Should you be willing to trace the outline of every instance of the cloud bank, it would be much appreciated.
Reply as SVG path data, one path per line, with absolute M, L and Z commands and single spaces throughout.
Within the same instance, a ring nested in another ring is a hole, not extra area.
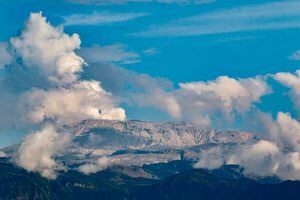
M 255 104 L 260 102 L 261 97 L 272 92 L 264 77 L 258 77 L 242 79 L 236 79 L 225 76 L 218 77 L 217 79 L 206 82 L 198 82 L 180 83 L 177 88 L 170 80 L 152 77 L 145 74 L 140 74 L 114 65 L 99 63 L 92 63 L 85 72 L 88 77 L 102 81 L 104 88 L 106 88 L 116 96 L 120 96 L 120 101 L 130 105 L 136 105 L 142 107 L 151 107 L 166 112 L 175 120 L 185 120 L 193 122 L 206 127 L 211 125 L 212 121 L 218 116 L 230 121 L 238 114 L 247 113 L 255 108 Z
M 300 123 L 291 117 L 289 113 L 285 113 L 279 112 L 275 120 L 274 120 L 268 115 L 264 114 L 263 118 L 264 118 L 263 122 L 266 127 L 265 138 L 253 144 L 248 144 L 237 146 L 232 150 L 230 151 L 222 147 L 215 147 L 201 152 L 199 161 L 193 166 L 197 168 L 202 168 L 215 169 L 220 167 L 225 164 L 235 164 L 243 167 L 245 176 L 257 177 L 259 178 L 269 176 L 276 176 L 283 180 L 300 180 L 300 157 L 299 146 L 300 142 L 299 137 Z

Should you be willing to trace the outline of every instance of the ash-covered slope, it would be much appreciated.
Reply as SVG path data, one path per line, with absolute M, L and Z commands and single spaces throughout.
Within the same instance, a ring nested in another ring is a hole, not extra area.
M 153 122 L 135 121 L 131 120 L 127 121 L 99 120 L 88 120 L 69 128 L 75 135 L 73 143 L 73 147 L 69 151 L 63 158 L 64 162 L 74 166 L 78 166 L 87 163 L 95 163 L 100 158 L 104 156 L 109 158 L 109 165 L 141 166 L 145 164 L 166 163 L 175 160 L 179 160 L 186 159 L 195 161 L 199 159 L 199 152 L 207 147 L 219 145 L 225 146 L 230 149 L 234 146 L 244 143 L 249 143 L 254 141 L 255 137 L 252 133 L 240 131 L 223 131 L 210 130 L 188 123 L 162 122 Z
M 249 143 L 254 141 L 255 137 L 252 133 L 240 131 L 220 131 L 204 129 L 193 124 L 187 123 L 163 122 L 125 121 L 101 120 L 89 120 L 66 128 L 74 135 L 73 143 L 64 154 L 57 158 L 71 168 L 76 168 L 87 163 L 92 163 L 94 168 L 101 170 L 102 168 L 114 165 L 131 166 L 143 166 L 144 164 L 165 163 L 176 160 L 199 160 L 201 150 L 217 145 L 226 146 L 230 151 L 232 147 L 244 143 Z M 18 147 L 18 145 L 3 149 L 8 156 L 13 157 Z M 105 166 L 98 166 L 97 161 L 103 157 L 108 158 L 105 162 Z
M 134 148 L 142 148 L 156 146 L 181 147 L 189 147 L 197 145 L 209 144 L 242 143 L 246 143 L 254 139 L 254 137 L 250 132 L 236 131 L 223 131 L 225 132 L 204 129 L 198 126 L 188 123 L 160 122 L 129 121 L 94 120 L 88 120 L 90 121 L 85 121 L 80 124 L 75 126 L 74 131 L 76 135 L 76 140 L 86 147 L 99 147 L 103 148 L 107 147 L 116 148 L 125 148 L 129 147 Z

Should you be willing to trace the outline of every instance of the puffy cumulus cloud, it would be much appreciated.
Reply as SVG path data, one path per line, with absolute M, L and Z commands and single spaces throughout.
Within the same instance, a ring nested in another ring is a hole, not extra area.
M 78 51 L 78 54 L 88 61 L 90 63 L 109 63 L 126 64 L 130 64 L 140 62 L 140 55 L 134 52 L 130 51 L 128 51 L 125 45 L 121 44 L 114 44 L 112 45 L 103 46 L 95 45 L 90 47 L 82 48 Z
M 247 176 L 259 176 L 257 177 L 266 176 L 272 176 L 277 173 L 277 168 L 282 157 L 282 153 L 279 146 L 271 141 L 265 140 L 261 140 L 253 144 L 249 144 L 237 145 L 233 147 L 229 148 L 222 146 L 211 147 L 207 149 L 201 150 L 199 156 L 199 160 L 195 163 L 194 168 L 205 168 L 210 170 L 219 168 L 225 164 L 233 164 L 242 166 L 244 169 L 244 174 Z
M 291 114 L 279 112 L 276 119 L 274 121 L 270 116 L 266 115 L 256 120 L 263 120 L 263 123 L 266 127 L 266 131 L 265 138 L 252 144 L 247 144 L 236 146 L 229 151 L 227 149 L 220 147 L 215 147 L 202 151 L 199 156 L 200 160 L 193 166 L 197 168 L 205 168 L 212 169 L 217 168 L 225 164 L 234 164 L 242 166 L 244 169 L 244 174 L 247 176 L 255 177 L 276 176 L 283 180 L 300 180 L 300 160 L 299 139 L 299 129 L 300 123 L 289 115 Z
M 289 113 L 278 112 L 277 116 L 277 120 L 272 123 L 266 124 L 268 131 L 269 129 L 270 138 L 273 142 L 274 141 L 280 146 L 284 149 L 286 149 L 296 151 L 300 151 L 300 123 L 296 120 L 291 117 Z
M 201 123 L 203 125 L 210 125 L 211 118 L 213 118 L 215 114 L 221 114 L 221 115 L 229 118 L 235 113 L 243 113 L 251 109 L 253 104 L 259 102 L 261 97 L 269 93 L 270 89 L 268 85 L 263 78 L 259 77 L 243 79 L 236 79 L 225 76 L 221 76 L 214 80 L 206 82 L 199 82 L 181 83 L 179 84 L 180 88 L 177 92 L 177 98 L 180 105 L 181 105 L 182 115 L 197 123 Z
M 231 164 L 237 164 L 244 167 L 246 176 L 248 174 L 254 174 L 258 176 L 271 176 L 275 174 L 276 173 L 277 163 L 277 158 L 279 155 L 280 151 L 279 147 L 275 144 L 269 141 L 263 140 L 260 141 L 252 145 L 246 145 L 239 151 L 230 158 L 229 157 L 228 163 Z
M 29 171 L 34 172 L 38 172 L 44 177 L 51 179 L 55 179 L 57 175 L 56 170 L 63 169 L 63 165 L 59 163 L 54 158 L 59 155 L 63 152 L 70 141 L 70 135 L 59 133 L 53 125 L 47 125 L 41 130 L 26 136 L 23 141 L 19 149 L 18 155 L 16 159 L 17 164 L 22 167 Z
M 265 162 L 264 166 L 268 166 L 269 170 L 267 168 L 259 167 L 258 163 L 256 167 L 253 163 L 250 167 L 249 165 L 255 161 L 255 157 L 260 157 L 257 155 L 253 155 L 253 160 L 249 160 L 252 161 L 241 164 L 249 168 L 250 168 L 253 173 L 261 173 L 260 176 L 274 174 L 284 180 L 300 180 L 300 175 L 299 170 L 300 162 L 299 155 L 300 151 L 299 147 L 300 139 L 299 141 L 300 128 L 300 124 L 297 120 L 292 118 L 289 113 L 278 112 L 276 120 L 272 120 L 271 118 L 265 118 L 264 124 L 266 127 L 267 135 L 266 133 L 266 138 L 269 142 L 269 144 L 261 145 L 261 149 L 257 146 L 245 149 L 244 152 L 248 153 L 255 149 L 258 149 L 260 156 L 264 154 L 269 155 L 265 158 L 269 161 L 269 167 Z M 264 173 L 261 169 L 265 169 Z M 244 156 L 241 153 L 240 156 Z
M 61 124 L 67 124 L 79 122 L 88 119 L 92 119 L 125 120 L 125 111 L 121 108 L 115 107 L 115 103 L 112 99 L 111 94 L 103 90 L 98 82 L 94 81 L 82 81 L 65 88 L 57 88 L 45 90 L 39 89 L 34 89 L 25 93 L 22 97 L 22 105 L 24 113 L 28 120 L 34 123 L 41 123 L 47 119 L 51 119 L 60 123 Z
M 290 153 L 284 154 L 281 158 L 280 162 L 278 165 L 276 173 L 281 179 L 286 180 L 300 180 L 300 153 L 298 152 L 292 152 Z
M 78 48 L 81 42 L 77 33 L 70 36 L 64 33 L 62 29 L 51 26 L 42 15 L 41 13 L 31 13 L 20 36 L 11 39 L 12 46 L 18 56 L 22 58 L 22 60 L 27 67 L 33 71 L 36 71 L 48 81 L 56 85 L 60 85 L 76 81 L 78 77 L 77 73 L 82 72 L 83 59 L 75 54 L 74 50 Z
M 259 141 L 259 142 L 251 146 L 250 145 L 242 147 L 242 149 L 238 154 L 234 154 L 228 162 L 228 163 L 233 164 L 237 164 L 244 167 L 245 171 L 244 172 L 246 175 L 262 177 L 269 176 L 276 176 L 283 180 L 300 180 L 300 171 L 299 173 L 300 165 L 300 152 L 285 152 L 275 143 L 268 141 Z
M 203 105 L 207 105 L 213 109 L 216 107 L 221 110 L 224 110 L 225 113 L 229 113 L 234 110 L 241 111 L 248 110 L 253 102 L 256 102 L 260 100 L 260 97 L 268 92 L 268 87 L 266 83 L 262 79 L 258 78 L 241 79 L 239 80 L 231 78 L 225 76 L 221 76 L 215 80 L 206 82 L 201 82 L 181 83 L 180 88 L 183 93 L 194 96 L 199 106 Z
M 64 33 L 62 29 L 52 26 L 41 13 L 32 13 L 26 22 L 24 27 L 19 36 L 11 39 L 10 43 L 12 51 L 12 62 L 4 68 L 5 72 L 0 77 L 0 87 L 1 95 L 0 102 L 4 102 L 0 107 L 0 112 L 9 113 L 8 116 L 0 117 L 0 124 L 6 124 L 9 120 L 11 126 L 20 123 L 26 124 L 26 128 L 22 131 L 35 130 L 39 127 L 45 127 L 41 130 L 33 133 L 25 137 L 20 146 L 17 154 L 15 160 L 18 165 L 29 171 L 38 172 L 44 177 L 51 179 L 56 178 L 58 170 L 64 167 L 56 161 L 56 157 L 68 150 L 68 144 L 72 140 L 72 136 L 64 133 L 64 125 L 68 125 L 89 119 L 117 119 L 121 120 L 125 119 L 125 111 L 117 106 L 116 99 L 109 93 L 103 89 L 98 81 L 80 79 L 83 68 L 84 60 L 75 53 L 75 50 L 79 48 L 80 42 L 79 36 L 76 33 L 70 36 Z
M 283 85 L 290 88 L 291 89 L 290 94 L 291 97 L 295 105 L 299 110 L 300 108 L 300 100 L 299 102 L 300 96 L 300 70 L 297 70 L 296 73 L 281 72 L 274 75 L 273 76 L 275 80 L 276 80 Z
M 296 94 L 300 93 L 300 70 L 297 70 L 295 74 L 290 73 L 286 72 L 281 72 L 274 75 L 275 80 L 279 81 L 282 84 L 293 89 Z
M 12 55 L 8 52 L 7 47 L 8 49 L 8 44 L 5 42 L 0 42 L 0 69 L 4 67 L 6 65 L 11 63 L 12 59 Z
M 92 163 L 87 163 L 80 166 L 78 170 L 83 173 L 89 175 L 87 174 L 95 173 L 99 171 L 101 171 L 105 169 L 111 165 L 112 163 L 111 159 L 108 157 L 103 156 L 103 157 L 98 158 L 96 162 Z

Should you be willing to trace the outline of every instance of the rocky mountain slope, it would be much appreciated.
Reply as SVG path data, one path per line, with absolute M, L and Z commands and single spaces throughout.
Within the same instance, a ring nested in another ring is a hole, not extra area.
M 74 127 L 76 127 L 74 131 L 78 139 L 84 138 L 89 140 L 84 140 L 85 145 L 93 147 L 127 147 L 142 148 L 154 146 L 186 147 L 211 143 L 219 144 L 220 143 L 243 143 L 248 142 L 255 137 L 249 132 L 237 131 L 220 131 L 204 129 L 198 126 L 192 124 L 186 123 L 162 122 L 127 121 L 101 120 L 87 120 Z
M 222 131 L 210 130 L 188 123 L 160 122 L 148 122 L 131 120 L 127 121 L 103 120 L 88 120 L 79 124 L 75 124 L 70 127 L 66 127 L 68 131 L 74 134 L 72 145 L 62 156 L 58 158 L 71 168 L 77 167 L 83 164 L 97 162 L 98 159 L 104 156 L 109 158 L 109 165 L 140 166 L 145 164 L 162 163 L 166 163 L 175 160 L 198 160 L 201 150 L 214 145 L 221 145 L 230 148 L 235 145 L 252 142 L 257 139 L 252 133 L 240 131 Z M 18 147 L 17 145 L 2 149 L 9 156 L 13 156 Z
M 91 162 L 102 156 L 106 156 L 110 158 L 110 162 L 121 165 L 129 166 L 133 165 L 140 166 L 144 164 L 159 163 L 165 163 L 174 160 L 188 159 L 197 160 L 199 155 L 199 151 L 207 146 L 218 145 L 224 145 L 229 147 L 235 145 L 252 142 L 257 139 L 252 133 L 240 131 L 222 131 L 210 130 L 188 123 L 160 122 L 153 122 L 135 121 L 131 120 L 127 121 L 99 120 L 88 120 L 69 128 L 75 134 L 73 147 L 64 158 L 65 163 L 80 164 L 87 162 Z

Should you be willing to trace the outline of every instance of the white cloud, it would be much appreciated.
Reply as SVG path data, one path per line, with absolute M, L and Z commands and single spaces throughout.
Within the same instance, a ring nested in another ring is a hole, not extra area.
M 78 170 L 83 173 L 87 175 L 93 173 L 97 173 L 95 172 L 101 171 L 105 169 L 111 165 L 112 164 L 110 158 L 106 157 L 99 157 L 96 162 L 92 163 L 87 163 L 80 166 Z
M 7 50 L 7 46 L 8 46 L 6 42 L 0 42 L 0 69 L 4 67 L 5 65 L 10 64 L 12 60 L 12 56 Z
M 174 90 L 173 83 L 166 79 L 160 78 L 155 78 L 150 76 L 146 74 L 140 74 L 120 67 L 104 64 L 98 64 L 94 63 L 89 66 L 86 70 L 86 76 L 90 77 L 97 80 L 101 80 L 103 87 L 111 91 L 113 95 L 119 96 L 121 102 L 130 105 L 138 106 L 143 107 L 150 107 L 158 109 L 164 111 L 170 115 L 175 118 L 179 118 L 181 114 L 180 107 L 178 104 L 174 94 L 173 93 Z
M 51 179 L 55 179 L 57 175 L 56 170 L 63 169 L 63 165 L 55 160 L 55 157 L 63 153 L 63 152 L 70 141 L 69 135 L 63 134 L 58 132 L 54 126 L 48 125 L 41 130 L 26 136 L 23 141 L 19 149 L 19 153 L 16 161 L 18 165 L 24 168 L 29 171 L 35 172 L 39 172 L 42 176 Z
M 275 174 L 284 180 L 300 180 L 300 172 L 299 174 L 300 164 L 299 148 L 300 140 L 300 123 L 296 120 L 291 117 L 289 113 L 278 112 L 276 120 L 268 119 L 263 122 L 266 127 L 266 136 L 265 136 L 268 141 L 263 145 L 254 145 L 250 147 L 244 147 L 243 153 L 237 153 L 235 156 L 241 159 L 237 164 L 241 164 L 243 166 L 251 173 L 262 176 L 267 176 Z
M 136 3 L 140 2 L 142 3 L 153 2 L 171 4 L 171 3 L 182 4 L 206 4 L 215 2 L 217 0 L 67 0 L 70 2 L 84 4 L 102 5 L 108 5 L 115 4 L 120 5 L 130 3 Z
M 281 158 L 281 160 L 280 165 L 278 165 L 277 172 L 278 175 L 281 179 L 286 180 L 300 180 L 300 153 L 298 152 L 294 152 L 286 154 Z
M 293 54 L 288 57 L 290 60 L 300 60 L 300 50 L 296 50 L 296 51 L 292 53 Z
M 206 82 L 201 82 L 179 83 L 180 87 L 176 94 L 176 98 L 180 105 L 183 117 L 197 123 L 207 126 L 211 124 L 211 118 L 220 114 L 226 118 L 231 118 L 236 113 L 244 113 L 250 110 L 254 103 L 260 102 L 260 98 L 264 95 L 268 94 L 270 91 L 268 84 L 261 77 L 242 79 L 236 79 L 222 76 L 214 80 Z
M 293 101 L 295 105 L 298 110 L 300 109 L 300 100 L 299 102 L 300 96 L 300 70 L 297 70 L 295 74 L 284 72 L 278 73 L 273 76 L 275 80 L 276 80 L 285 86 L 290 88 L 291 89 L 290 94 L 289 94 Z
M 150 0 L 67 0 L 67 1 L 75 3 L 91 5 L 109 5 L 113 4 L 120 5 L 129 3 L 140 2 L 147 2 Z
M 294 151 L 300 151 L 300 123 L 296 120 L 291 117 L 289 113 L 278 112 L 276 121 L 270 121 L 268 122 L 264 121 L 264 123 L 269 134 L 268 138 L 272 141 L 276 142 L 282 149 L 286 149 Z
M 247 175 L 251 175 L 254 174 L 258 176 L 272 176 L 276 173 L 277 161 L 280 151 L 279 147 L 275 144 L 269 141 L 263 140 L 260 141 L 252 145 L 246 145 L 242 147 L 241 151 L 239 151 L 230 158 L 229 157 L 228 163 L 231 164 L 237 164 L 244 167 L 245 168 L 245 172 L 243 172 Z
M 125 112 L 122 108 L 115 107 L 115 102 L 110 94 L 103 90 L 98 81 L 80 81 L 78 73 L 82 71 L 83 59 L 75 54 L 74 50 L 79 48 L 80 42 L 79 36 L 76 34 L 69 36 L 63 33 L 61 29 L 51 26 L 40 13 L 32 13 L 25 25 L 24 29 L 19 37 L 11 39 L 11 42 L 17 55 L 21 57 L 29 69 L 26 73 L 37 72 L 35 79 L 42 77 L 53 83 L 49 85 L 29 85 L 27 90 L 20 94 L 19 103 L 24 113 L 23 117 L 27 118 L 32 123 L 41 123 L 48 119 L 64 124 L 72 123 L 87 119 L 117 119 L 121 120 L 125 119 Z
M 300 2 L 296 1 L 286 1 L 282 2 L 275 2 L 242 6 L 229 9 L 205 13 L 178 20 L 163 24 L 153 26 L 148 30 L 133 35 L 150 37 L 157 36 L 183 36 L 204 35 L 235 32 L 261 30 L 277 29 L 296 28 L 300 28 L 300 16 L 299 12 L 300 6 Z
M 146 49 L 143 51 L 143 55 L 144 54 L 148 56 L 159 54 L 160 52 L 158 49 L 154 48 L 148 48 L 150 49 Z
M 125 45 L 121 44 L 115 44 L 111 45 L 103 46 L 95 45 L 90 47 L 82 48 L 78 51 L 79 55 L 83 57 L 85 59 L 90 63 L 111 63 L 126 64 L 130 64 L 140 62 L 140 55 L 134 52 L 130 51 L 128 51 Z
M 298 93 L 296 94 L 300 93 L 300 70 L 297 70 L 295 74 L 290 73 L 286 72 L 281 72 L 274 75 L 275 80 L 279 81 L 282 84 L 293 89 L 293 92 Z
M 65 26 L 76 25 L 104 25 L 121 22 L 129 21 L 140 17 L 146 16 L 149 14 L 145 13 L 121 13 L 101 12 L 95 12 L 97 13 L 89 14 L 74 14 L 67 16 L 63 16 L 64 21 L 63 25 Z
M 226 160 L 224 157 L 225 156 L 223 152 L 224 152 L 224 148 L 223 150 L 219 145 L 218 147 L 214 147 L 207 149 L 201 151 L 199 155 L 200 159 L 197 163 L 194 164 L 194 167 L 197 168 L 206 168 L 210 170 L 216 169 L 219 168 L 224 165 Z
M 26 118 L 30 123 L 42 125 L 43 129 L 27 136 L 22 143 L 16 160 L 18 164 L 28 170 L 41 173 L 45 177 L 54 179 L 57 175 L 57 170 L 63 169 L 62 165 L 56 161 L 56 157 L 65 151 L 71 138 L 62 131 L 62 125 L 75 123 L 87 119 L 125 119 L 125 112 L 122 108 L 118 107 L 114 97 L 103 89 L 98 81 L 89 80 L 83 81 L 78 74 L 82 71 L 83 59 L 75 54 L 74 50 L 79 48 L 80 40 L 77 35 L 69 36 L 65 34 L 58 28 L 52 27 L 41 14 L 31 14 L 21 35 L 11 40 L 16 55 L 22 59 L 28 69 L 24 73 L 38 72 L 35 78 L 49 81 L 50 84 L 41 85 L 26 81 L 26 89 L 9 94 L 9 99 L 16 96 L 19 101 L 14 102 L 17 109 L 22 108 L 23 112 L 14 112 L 19 117 Z M 112 46 L 108 46 L 91 49 L 90 54 L 94 51 L 104 57 L 94 60 L 96 64 L 92 63 L 85 73 L 85 78 L 91 77 L 102 80 L 104 88 L 109 88 L 112 93 L 117 95 L 121 102 L 129 105 L 153 107 L 164 111 L 175 119 L 192 121 L 207 126 L 217 117 L 221 117 L 223 121 L 229 120 L 240 114 L 250 112 L 260 100 L 262 96 L 270 93 L 270 88 L 263 77 L 257 77 L 242 79 L 238 79 L 222 76 L 207 82 L 200 81 L 196 82 L 180 83 L 178 88 L 174 87 L 172 82 L 166 79 L 152 77 L 145 74 L 139 74 L 107 63 L 121 63 L 137 55 L 128 53 L 123 46 Z M 212 149 L 202 153 L 202 159 L 195 166 L 213 169 L 225 163 L 236 163 L 244 166 L 248 174 L 254 173 L 260 176 L 275 174 L 284 179 L 299 179 L 300 159 L 299 153 L 300 129 L 299 122 L 288 114 L 279 112 L 276 120 L 270 118 L 266 125 L 267 134 L 263 141 L 250 145 L 243 146 L 234 154 L 223 156 L 224 151 L 220 148 Z M 298 70 L 296 75 L 289 73 L 279 73 L 274 76 L 276 80 L 291 88 L 291 93 L 296 103 L 300 91 L 300 72 Z M 95 163 L 89 163 L 80 167 L 80 170 L 87 174 L 106 168 L 111 164 L 110 158 L 103 157 Z M 16 78 L 19 79 L 18 74 L 10 74 Z M 51 125 L 43 126 L 47 121 Z M 111 50 L 110 54 L 104 54 Z
M 34 89 L 24 94 L 22 98 L 22 105 L 24 110 L 24 114 L 28 120 L 34 123 L 41 123 L 47 119 L 51 119 L 58 122 L 61 124 L 67 124 L 74 123 L 89 119 L 125 120 L 125 111 L 121 108 L 116 108 L 114 102 L 111 98 L 111 95 L 102 89 L 98 82 L 94 81 L 83 81 L 73 85 L 69 88 L 59 88 L 44 90 L 38 89 Z
M 255 120 L 261 120 L 266 127 L 265 134 L 263 135 L 263 139 L 253 144 L 247 144 L 236 146 L 229 151 L 222 147 L 212 147 L 211 149 L 205 150 L 200 153 L 200 160 L 196 163 L 194 167 L 199 168 L 205 168 L 212 169 L 217 168 L 225 164 L 234 164 L 242 166 L 244 169 L 245 176 L 257 177 L 276 176 L 283 180 L 300 180 L 300 152 L 299 145 L 300 141 L 299 137 L 300 129 L 300 123 L 289 115 L 291 114 L 279 112 L 276 121 L 264 114 L 264 118 L 258 118 Z
M 8 157 L 7 156 L 7 154 L 5 152 L 1 151 L 0 152 L 0 158 Z
M 64 33 L 62 29 L 51 26 L 42 15 L 41 13 L 31 13 L 20 36 L 11 39 L 11 43 L 16 53 L 20 56 L 27 67 L 33 71 L 37 71 L 49 82 L 60 85 L 75 82 L 78 78 L 77 74 L 82 71 L 83 59 L 78 56 L 73 51 L 78 48 L 81 42 L 77 33 L 70 36 Z
M 183 4 L 206 4 L 215 2 L 217 0 L 156 0 L 156 2 L 163 3 L 172 4 L 170 3 Z
M 260 102 L 261 97 L 271 92 L 271 90 L 263 77 L 258 77 L 242 79 L 236 79 L 224 76 L 218 78 L 207 82 L 196 82 L 180 83 L 179 88 L 175 88 L 172 82 L 166 79 L 152 77 L 145 74 L 140 74 L 123 68 L 110 65 L 100 64 L 94 63 L 89 66 L 85 75 L 94 79 L 102 81 L 103 87 L 109 90 L 115 95 L 120 96 L 120 101 L 128 105 L 133 105 L 145 107 L 152 107 L 165 112 L 175 119 L 189 121 L 205 126 L 211 125 L 211 120 L 219 115 L 224 122 L 224 118 L 231 120 L 237 114 L 242 114 L 252 110 L 256 103 Z

